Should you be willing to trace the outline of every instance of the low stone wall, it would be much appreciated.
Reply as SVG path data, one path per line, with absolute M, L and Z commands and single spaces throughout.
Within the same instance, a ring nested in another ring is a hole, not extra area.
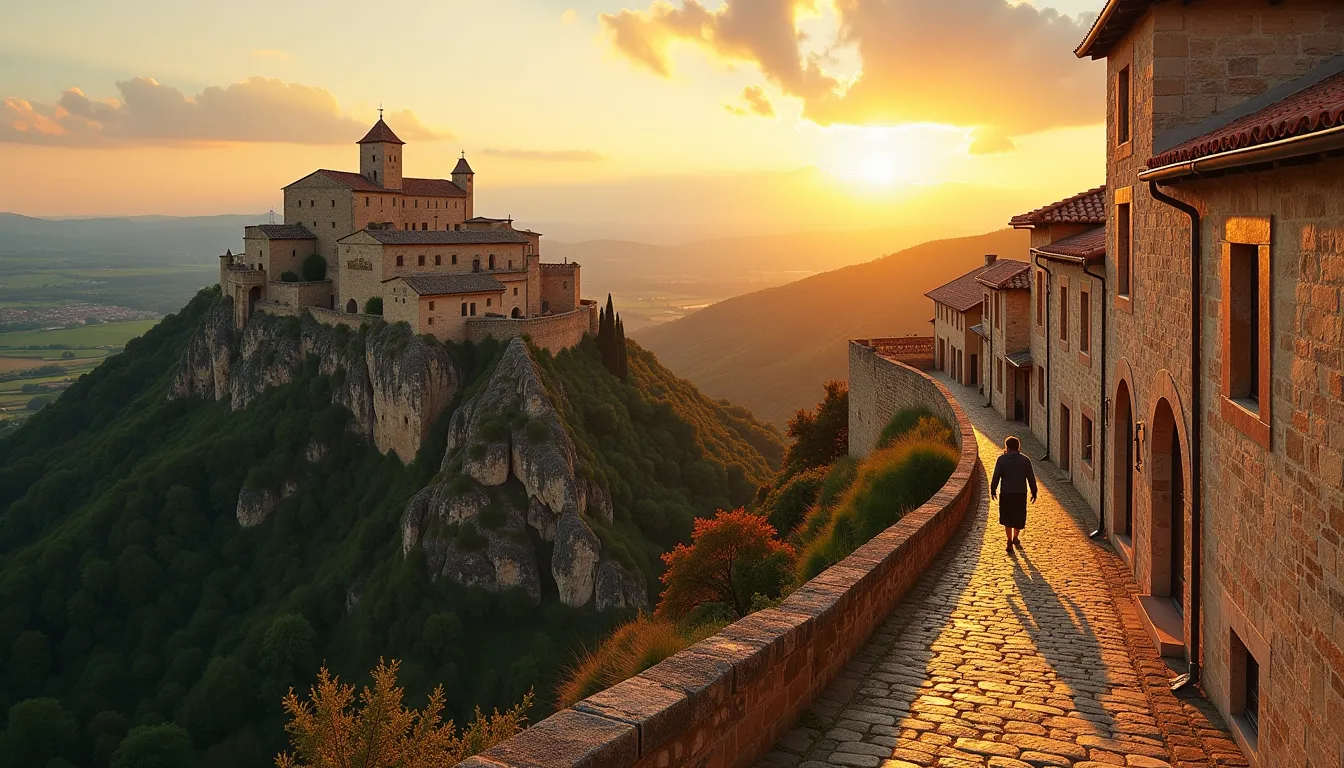
M 902 339 L 862 339 L 849 341 L 849 454 L 857 458 L 865 457 L 874 450 L 881 432 L 897 412 L 911 407 L 926 407 L 950 424 L 957 423 L 957 412 L 955 401 L 943 386 L 928 376 L 911 376 L 908 361 L 896 361 L 893 357 L 902 355 L 910 350 L 888 343 L 906 341 Z
M 885 359 L 863 365 L 890 367 L 879 377 L 862 368 L 854 376 L 855 349 L 851 346 L 851 397 L 869 398 L 866 387 L 879 386 L 900 390 L 900 399 L 946 415 L 961 431 L 961 456 L 957 468 L 943 488 L 928 502 L 790 595 L 779 607 L 756 612 L 640 674 L 548 718 L 502 744 L 459 765 L 474 768 L 625 768 L 669 768 L 676 766 L 746 766 L 763 756 L 829 686 L 944 547 L 976 499 L 982 473 L 973 429 L 947 389 L 915 368 Z
M 254 310 L 272 315 L 298 317 L 302 316 L 305 312 L 306 308 L 292 306 L 275 302 L 258 301 L 255 305 Z
M 357 331 L 364 323 L 384 322 L 383 316 L 358 313 L 348 313 L 316 307 L 308 307 L 307 310 L 317 322 L 332 326 L 342 325 Z
M 267 288 L 268 297 L 274 302 L 294 307 L 322 306 L 329 302 L 332 291 L 331 280 L 325 279 L 318 281 L 295 282 L 269 281 Z
M 594 305 L 581 305 L 578 309 L 560 314 L 546 315 L 523 319 L 486 317 L 469 319 L 466 325 L 467 341 L 480 342 L 491 337 L 502 341 L 527 334 L 534 346 L 557 353 L 576 345 L 595 323 L 598 308 Z

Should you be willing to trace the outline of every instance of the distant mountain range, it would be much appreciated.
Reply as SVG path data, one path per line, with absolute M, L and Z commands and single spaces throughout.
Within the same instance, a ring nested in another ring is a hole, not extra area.
M 757 417 L 782 426 L 798 408 L 809 407 L 821 398 L 824 381 L 846 378 L 848 338 L 931 334 L 932 305 L 922 294 L 982 263 L 985 254 L 993 253 L 1002 258 L 1027 260 L 1029 239 L 1024 231 L 1002 230 L 977 236 L 928 242 L 870 262 L 823 273 L 785 285 L 731 298 L 674 321 L 631 334 L 639 343 L 655 352 L 670 369 L 694 382 L 707 395 L 748 407 Z

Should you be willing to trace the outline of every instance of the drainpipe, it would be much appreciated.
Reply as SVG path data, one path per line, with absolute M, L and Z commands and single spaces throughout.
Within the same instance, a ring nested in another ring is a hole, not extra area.
M 990 293 L 991 317 L 987 324 L 989 347 L 989 353 L 986 359 L 988 363 L 988 379 L 986 383 L 986 390 L 987 402 L 981 406 L 987 408 L 992 407 L 992 401 L 995 378 L 995 371 L 993 345 L 993 314 L 994 310 L 993 299 L 993 295 Z M 985 315 L 982 309 L 982 320 Z
M 1199 669 L 1201 615 L 1200 582 L 1201 565 L 1202 471 L 1201 437 L 1202 409 L 1202 300 L 1201 221 L 1199 212 L 1196 208 L 1161 191 L 1157 181 L 1149 181 L 1149 190 L 1152 198 L 1185 214 L 1190 220 L 1191 308 L 1191 358 L 1192 392 L 1191 399 L 1192 421 L 1190 433 L 1191 492 L 1191 596 L 1190 603 L 1192 618 L 1191 640 L 1188 647 L 1187 672 L 1172 681 L 1171 688 L 1176 691 L 1199 682 Z
M 1099 403 L 1103 410 L 1101 415 L 1100 478 L 1098 485 L 1098 503 L 1099 517 L 1098 528 L 1089 535 L 1089 539 L 1104 536 L 1105 530 L 1106 496 L 1105 489 L 1107 447 L 1108 439 L 1109 409 L 1107 405 L 1107 282 L 1104 274 L 1097 274 L 1090 271 L 1088 265 L 1084 262 L 1083 273 L 1094 278 L 1100 282 L 1102 299 L 1101 312 L 1102 323 L 1101 328 L 1101 372 L 1100 383 L 1101 395 Z
M 1053 368 L 1051 364 L 1052 342 L 1050 333 L 1050 324 L 1052 301 L 1051 291 L 1053 286 L 1053 272 L 1041 262 L 1039 254 L 1033 254 L 1033 261 L 1036 266 L 1046 272 L 1048 276 L 1044 290 L 1044 300 L 1046 312 L 1045 323 L 1043 331 L 1047 353 L 1046 368 L 1046 392 L 1045 405 L 1047 430 L 1045 444 L 1045 454 L 1038 459 L 1045 462 L 1050 460 L 1052 413 L 1050 393 L 1052 389 L 1053 373 Z

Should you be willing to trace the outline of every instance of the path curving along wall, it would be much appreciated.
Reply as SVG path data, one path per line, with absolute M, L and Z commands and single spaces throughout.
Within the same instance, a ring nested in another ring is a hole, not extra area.
M 960 427 L 962 457 L 953 475 L 933 499 L 794 592 L 777 608 L 756 612 L 634 677 L 555 714 L 496 747 L 460 764 L 467 768 L 650 768 L 746 766 L 763 756 L 827 688 L 943 548 L 975 501 L 982 475 L 973 428 L 946 388 L 919 370 L 880 356 L 875 349 L 851 342 L 851 402 L 856 394 L 928 407 Z M 867 391 L 873 387 L 896 389 L 895 399 Z

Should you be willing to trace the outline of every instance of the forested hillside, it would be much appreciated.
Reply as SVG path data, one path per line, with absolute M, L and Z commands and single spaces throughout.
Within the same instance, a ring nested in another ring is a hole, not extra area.
M 290 382 L 267 390 L 236 412 L 224 401 L 167 397 L 185 349 L 219 298 L 209 289 L 79 382 L 0 444 L 0 712 L 15 713 L 0 735 L 0 765 L 107 766 L 130 727 L 174 722 L 187 730 L 200 766 L 267 766 L 284 744 L 280 698 L 290 686 L 307 688 L 320 664 L 356 681 L 382 657 L 403 660 L 400 679 L 414 699 L 441 683 L 447 688 L 449 715 L 466 722 L 474 706 L 505 708 L 535 688 L 539 702 L 533 718 L 546 714 L 558 673 L 580 647 L 595 642 L 630 613 L 570 608 L 544 592 L 540 607 L 518 589 L 495 592 L 429 577 L 423 551 L 403 552 L 401 520 L 410 498 L 440 474 L 451 417 L 463 400 L 482 388 L 505 351 L 502 344 L 447 347 L 465 382 L 412 463 L 382 453 L 350 430 L 352 414 L 331 399 L 339 382 L 309 361 Z M 780 437 L 744 411 L 709 401 L 632 344 L 628 383 L 607 374 L 592 340 L 559 356 L 537 353 L 537 364 L 577 449 L 609 484 L 615 518 L 600 533 L 647 577 L 656 575 L 659 553 L 690 536 L 692 518 L 747 502 L 781 459 Z M 292 485 L 263 524 L 244 529 L 236 517 L 240 490 L 279 478 Z
M 982 264 L 985 253 L 1024 261 L 1027 257 L 1028 237 L 1024 231 L 1003 230 L 978 236 L 930 242 L 872 261 L 817 275 L 799 281 L 722 301 L 681 319 L 637 332 L 635 338 L 659 356 L 662 363 L 689 379 L 707 395 L 743 405 L 761 419 L 782 426 L 796 410 L 808 407 L 821 397 L 824 382 L 846 378 L 847 339 L 888 336 L 931 335 L 932 305 L 923 293 Z M 824 263 L 824 254 L 818 254 L 817 263 Z

